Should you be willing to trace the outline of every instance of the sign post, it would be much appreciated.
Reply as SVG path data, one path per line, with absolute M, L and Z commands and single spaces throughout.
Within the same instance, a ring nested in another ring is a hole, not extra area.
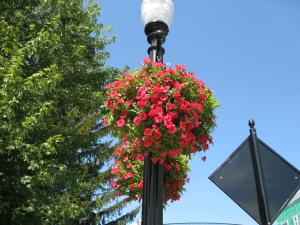
M 259 225 L 268 225 L 272 224 L 280 213 L 285 207 L 300 188 L 300 172 L 288 162 L 257 137 L 254 120 L 249 120 L 250 134 L 246 139 L 229 157 L 209 178 L 214 183 L 256 221 Z

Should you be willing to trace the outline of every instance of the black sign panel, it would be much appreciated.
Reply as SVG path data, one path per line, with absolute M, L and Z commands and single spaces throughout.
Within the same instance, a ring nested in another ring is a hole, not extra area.
M 227 160 L 208 178 L 213 182 L 245 211 L 259 224 L 262 224 L 259 209 L 255 178 L 250 149 L 250 135 Z M 300 172 L 259 139 L 258 139 L 257 143 L 260 156 L 261 165 L 264 182 L 265 190 L 267 197 L 267 207 L 270 213 L 270 219 L 272 223 L 287 204 L 300 188 Z

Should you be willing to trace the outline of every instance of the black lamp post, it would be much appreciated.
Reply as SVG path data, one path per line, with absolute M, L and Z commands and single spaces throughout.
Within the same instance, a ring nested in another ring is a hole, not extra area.
M 147 36 L 147 40 L 150 45 L 148 52 L 149 58 L 154 62 L 163 62 L 163 56 L 165 52 L 162 46 L 168 34 L 170 24 L 172 19 L 174 8 L 172 0 L 143 0 L 141 9 L 142 19 L 145 26 L 145 33 Z M 144 187 L 143 192 L 142 215 L 142 225 L 163 225 L 163 166 L 159 163 L 153 164 L 151 160 L 151 153 L 144 159 Z

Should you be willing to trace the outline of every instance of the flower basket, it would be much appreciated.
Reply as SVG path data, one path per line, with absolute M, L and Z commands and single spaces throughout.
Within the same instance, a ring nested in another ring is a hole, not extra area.
M 104 124 L 114 127 L 113 132 L 127 145 L 122 147 L 118 147 L 115 153 L 117 162 L 113 171 L 114 174 L 118 175 L 114 184 L 121 194 L 127 194 L 132 197 L 141 196 L 141 188 L 143 160 L 151 151 L 151 159 L 153 163 L 161 163 L 164 167 L 166 171 L 164 176 L 165 184 L 165 188 L 174 190 L 169 193 L 165 191 L 165 201 L 178 199 L 183 189 L 182 188 L 186 180 L 188 168 L 187 164 L 194 152 L 201 151 L 206 151 L 212 142 L 212 138 L 211 134 L 215 126 L 215 110 L 218 106 L 217 101 L 212 92 L 203 82 L 195 78 L 195 74 L 186 71 L 184 66 L 176 65 L 175 68 L 168 67 L 164 64 L 160 63 L 153 63 L 150 59 L 145 59 L 141 68 L 136 70 L 131 73 L 125 71 L 124 76 L 106 86 L 107 92 L 107 99 L 106 106 L 110 111 L 104 120 Z M 124 179 L 124 175 L 132 168 L 127 168 L 127 158 L 134 166 L 136 174 L 134 174 L 136 180 Z M 169 187 L 172 182 L 176 184 Z M 180 166 L 180 170 L 175 168 Z

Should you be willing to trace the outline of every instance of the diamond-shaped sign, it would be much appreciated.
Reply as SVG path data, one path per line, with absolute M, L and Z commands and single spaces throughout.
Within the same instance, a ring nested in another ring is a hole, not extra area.
M 237 148 L 237 150 L 208 178 L 213 182 L 234 201 L 245 211 L 259 224 L 263 224 L 259 209 L 259 204 L 256 185 L 256 179 L 252 162 L 250 147 L 252 147 L 251 142 L 251 135 Z M 268 146 L 259 139 L 257 141 L 258 152 L 260 156 L 261 168 L 264 181 L 264 187 L 267 200 L 266 202 L 269 213 L 270 222 L 273 223 L 276 218 L 300 188 L 300 172 Z

